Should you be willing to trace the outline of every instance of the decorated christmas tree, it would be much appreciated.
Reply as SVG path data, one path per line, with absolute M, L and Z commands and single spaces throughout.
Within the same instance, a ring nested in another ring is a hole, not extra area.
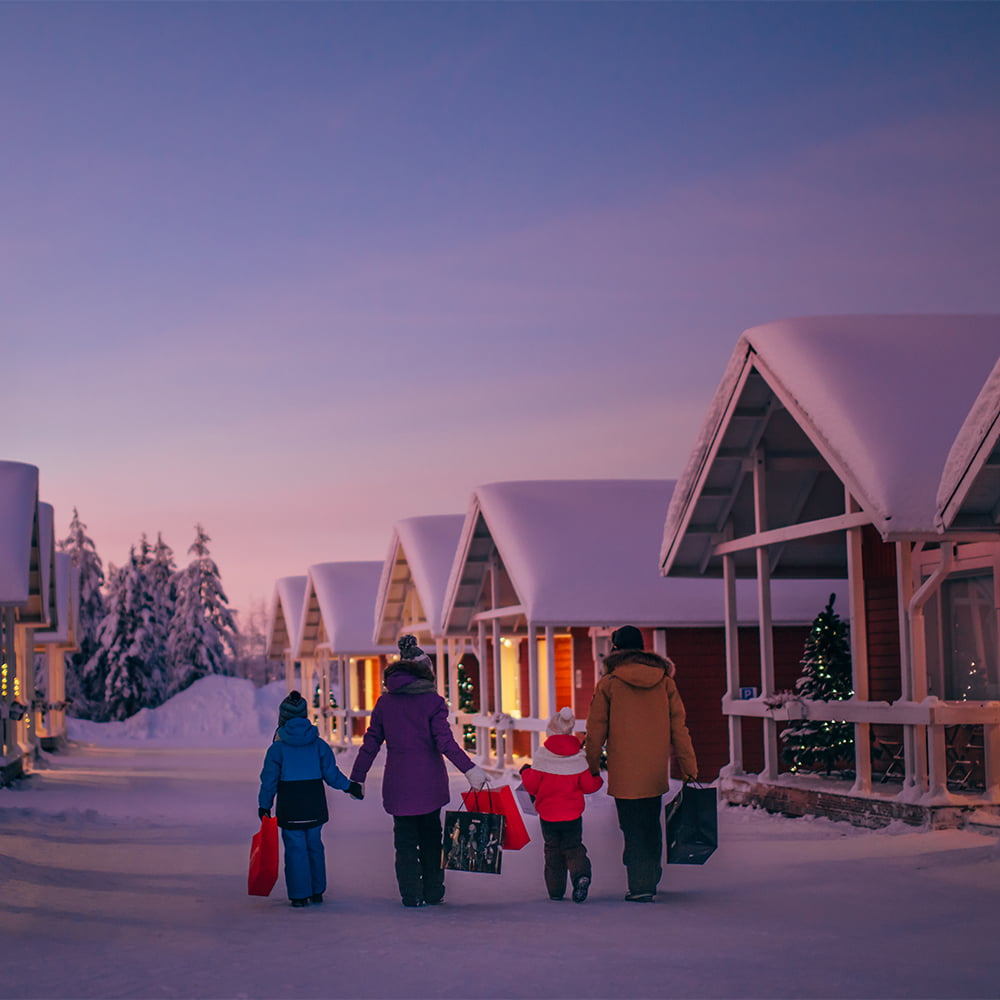
M 848 626 L 834 610 L 835 595 L 831 594 L 829 602 L 823 611 L 815 618 L 806 641 L 801 662 L 802 674 L 796 682 L 795 693 L 802 698 L 817 701 L 844 700 L 853 696 L 853 679 Z M 811 771 L 823 767 L 828 774 L 837 766 L 853 767 L 854 729 L 853 723 L 805 719 L 791 722 L 781 734 L 783 745 L 782 756 L 792 771 Z

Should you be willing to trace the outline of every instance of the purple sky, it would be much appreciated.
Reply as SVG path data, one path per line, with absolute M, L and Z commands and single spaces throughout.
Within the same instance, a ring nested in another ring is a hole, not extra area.
M 140 532 L 162 531 L 183 564 L 196 521 L 205 524 L 232 603 L 242 609 L 272 593 L 274 580 L 325 560 L 384 558 L 394 520 L 420 514 L 464 512 L 473 486 L 498 479 L 675 476 L 681 471 L 738 334 L 747 326 L 790 315 L 860 312 L 1000 312 L 1000 4 L 994 3 L 251 3 L 0 4 L 0 313 L 4 334 L 4 457 L 40 466 L 42 498 L 53 504 L 61 536 L 76 504 L 105 560 L 121 564 Z

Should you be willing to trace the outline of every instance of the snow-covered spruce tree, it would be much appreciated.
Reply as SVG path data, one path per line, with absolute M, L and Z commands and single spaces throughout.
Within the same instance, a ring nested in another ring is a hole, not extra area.
M 831 594 L 827 606 L 814 620 L 805 644 L 801 665 L 803 669 L 794 689 L 798 696 L 817 701 L 845 700 L 853 695 L 853 679 L 848 626 L 834 610 L 835 595 Z M 823 766 L 828 774 L 839 764 L 853 762 L 854 744 L 854 727 L 852 723 L 806 719 L 792 722 L 780 733 L 783 744 L 782 756 L 793 771 L 816 770 Z
M 104 677 L 96 675 L 84 676 L 84 668 L 96 652 L 98 645 L 98 634 L 106 612 L 104 594 L 105 572 L 94 542 L 87 534 L 87 526 L 80 519 L 77 510 L 74 506 L 68 537 L 58 542 L 59 550 L 69 555 L 73 566 L 79 571 L 80 589 L 80 604 L 77 640 L 78 650 L 67 658 L 66 684 L 67 695 L 72 701 L 71 714 L 77 717 L 91 719 L 102 717 Z
M 172 548 L 162 540 L 162 533 L 158 533 L 157 540 L 146 568 L 147 584 L 152 602 L 152 610 L 149 673 L 156 686 L 151 699 L 151 707 L 160 704 L 169 697 L 173 687 L 168 650 L 176 606 L 177 588 L 177 572 Z
M 178 573 L 175 611 L 171 625 L 168 654 L 173 682 L 172 694 L 182 690 L 198 679 L 211 674 L 227 673 L 228 659 L 235 654 L 238 643 L 238 632 L 234 614 L 228 606 L 228 600 L 222 586 L 219 570 L 209 554 L 208 543 L 210 539 L 198 523 L 195 540 L 188 551 L 193 557 L 189 565 Z
M 86 668 L 86 674 L 104 675 L 104 718 L 114 720 L 125 719 L 155 701 L 158 684 L 151 672 L 150 663 L 156 659 L 154 653 L 153 604 L 147 573 L 151 558 L 148 543 L 143 535 L 138 552 L 132 547 L 126 564 L 115 573 L 109 584 L 108 609 L 99 634 L 99 646 Z

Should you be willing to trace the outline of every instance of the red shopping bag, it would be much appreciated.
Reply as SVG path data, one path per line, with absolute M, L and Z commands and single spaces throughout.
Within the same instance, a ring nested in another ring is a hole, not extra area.
M 248 879 L 248 895 L 268 896 L 277 882 L 279 861 L 277 820 L 273 817 L 263 816 L 260 831 L 253 835 L 251 844 Z
M 479 791 L 471 790 L 462 793 L 462 797 L 467 809 L 473 811 L 503 815 L 506 821 L 502 847 L 507 850 L 519 850 L 530 842 L 530 837 L 510 786 L 502 786 L 498 788 L 485 788 Z

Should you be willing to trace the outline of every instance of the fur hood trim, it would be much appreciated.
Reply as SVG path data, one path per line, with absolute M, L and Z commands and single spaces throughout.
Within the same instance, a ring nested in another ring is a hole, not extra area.
M 532 769 L 544 773 L 563 775 L 573 775 L 590 770 L 583 749 L 571 756 L 557 754 L 541 745 L 533 756 Z
M 405 674 L 415 679 L 429 680 L 433 683 L 436 679 L 433 670 L 425 664 L 418 661 L 408 660 L 399 660 L 387 666 L 384 672 L 383 679 L 385 683 L 392 677 L 399 674 Z
M 672 661 L 653 652 L 641 650 L 621 650 L 610 653 L 605 659 L 605 674 L 611 674 L 620 666 L 627 663 L 634 663 L 661 669 L 669 676 L 674 676 L 674 666 Z

